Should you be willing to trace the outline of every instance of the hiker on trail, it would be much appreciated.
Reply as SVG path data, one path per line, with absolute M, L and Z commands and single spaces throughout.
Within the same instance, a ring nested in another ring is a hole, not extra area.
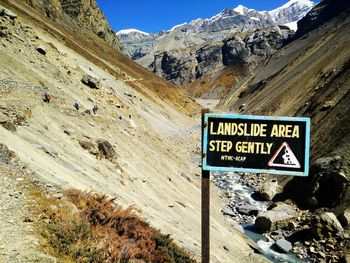
M 45 92 L 43 101 L 47 103 L 51 103 L 50 102 L 52 98 L 52 95 L 48 94 L 50 93 L 46 93 Z
M 79 106 L 78 102 L 76 102 L 72 105 L 74 106 L 76 110 L 79 110 L 80 106 Z

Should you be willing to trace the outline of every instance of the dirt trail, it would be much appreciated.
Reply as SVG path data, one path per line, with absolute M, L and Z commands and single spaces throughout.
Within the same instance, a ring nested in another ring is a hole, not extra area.
M 6 149 L 0 146 L 0 184 L 1 182 L 0 196 L 0 262 L 22 263 L 25 262 L 44 262 L 42 263 L 56 262 L 56 260 L 50 256 L 43 253 L 38 240 L 33 231 L 33 218 L 29 211 L 29 207 L 35 204 L 30 200 L 26 196 L 25 190 L 21 184 L 28 176 L 28 170 L 22 165 L 15 161 L 4 160 L 4 155 L 6 155 Z

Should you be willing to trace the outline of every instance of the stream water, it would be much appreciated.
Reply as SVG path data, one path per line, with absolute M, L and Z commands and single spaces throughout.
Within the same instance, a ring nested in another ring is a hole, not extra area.
M 292 253 L 279 253 L 273 249 L 274 241 L 268 241 L 264 235 L 254 232 L 254 222 L 257 215 L 260 211 L 266 211 L 271 203 L 264 201 L 260 201 L 253 198 L 252 195 L 257 190 L 258 184 L 256 180 L 252 180 L 242 175 L 236 173 L 212 172 L 212 174 L 218 187 L 223 191 L 228 199 L 228 204 L 223 209 L 223 213 L 231 217 L 234 222 L 240 225 L 246 235 L 255 242 L 264 256 L 273 262 L 280 262 L 301 263 L 308 262 L 298 258 Z

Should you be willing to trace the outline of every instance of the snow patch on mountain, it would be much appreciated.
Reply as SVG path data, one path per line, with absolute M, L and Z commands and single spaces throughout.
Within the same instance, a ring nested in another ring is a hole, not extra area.
M 176 30 L 176 29 L 188 24 L 187 22 L 180 24 L 173 27 L 168 31 L 172 31 Z
M 141 31 L 137 29 L 124 29 L 122 30 L 121 30 L 116 33 L 118 36 L 121 35 L 136 34 L 134 33 L 144 35 L 146 36 L 149 36 L 150 34 L 146 32 Z
M 297 21 L 293 21 L 295 22 L 292 22 L 284 24 L 284 26 L 286 26 L 292 30 L 296 32 L 298 28 L 297 23 Z
M 248 13 L 249 11 L 253 11 L 253 9 L 250 9 L 242 5 L 238 5 L 237 7 L 233 9 L 234 11 L 242 15 L 244 15 Z

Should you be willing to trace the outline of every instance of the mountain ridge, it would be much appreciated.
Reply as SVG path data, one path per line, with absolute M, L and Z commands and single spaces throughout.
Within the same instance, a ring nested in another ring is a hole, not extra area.
M 268 39 L 261 39 L 266 35 L 270 35 L 265 32 L 269 27 L 272 35 L 273 34 L 285 43 L 292 33 L 284 24 L 288 24 L 295 28 L 297 21 L 310 10 L 314 3 L 308 0 L 291 0 L 281 7 L 268 11 L 257 11 L 243 6 L 239 6 L 235 8 L 227 8 L 208 19 L 203 19 L 199 18 L 185 23 L 174 26 L 171 30 L 166 30 L 150 35 L 138 34 L 133 31 L 129 34 L 123 34 L 120 38 L 124 53 L 128 54 L 135 61 L 146 68 L 169 81 L 185 87 L 204 76 L 209 77 L 226 66 L 222 61 L 225 56 L 222 49 L 226 42 L 234 35 L 240 34 L 243 40 L 248 33 L 254 35 L 256 30 L 261 32 L 259 38 L 252 41 L 258 41 L 254 44 L 248 44 L 246 48 L 248 53 L 256 53 L 253 47 L 258 47 L 260 55 L 264 58 L 273 51 L 263 52 L 264 45 L 271 46 Z M 203 61 L 202 57 L 207 55 L 215 57 L 212 71 L 204 70 L 201 61 Z M 206 54 L 200 54 L 204 50 L 212 55 Z M 258 63 L 254 62 L 250 64 L 253 67 Z M 282 33 L 275 34 L 276 31 L 282 31 Z M 279 29 L 276 29 L 280 23 Z

